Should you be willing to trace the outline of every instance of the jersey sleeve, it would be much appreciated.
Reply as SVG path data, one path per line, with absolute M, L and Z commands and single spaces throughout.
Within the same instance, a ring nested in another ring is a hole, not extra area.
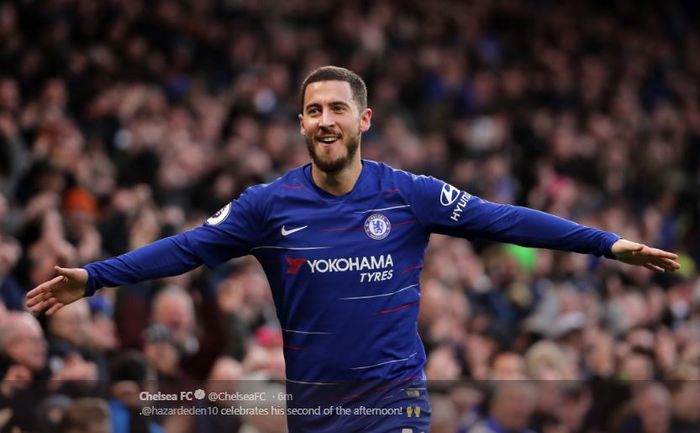
M 85 295 L 90 296 L 99 288 L 129 284 L 144 280 L 159 278 L 181 274 L 204 264 L 210 267 L 214 267 L 232 258 L 246 255 L 257 242 L 260 236 L 262 224 L 262 216 L 258 209 L 259 195 L 254 188 L 263 188 L 259 186 L 250 188 L 238 198 L 225 206 L 212 216 L 201 226 L 174 236 L 162 239 L 119 256 L 85 265 L 89 277 Z
M 524 207 L 493 203 L 472 195 L 438 179 L 425 176 L 412 176 L 404 181 L 410 183 L 408 190 L 407 198 L 418 220 L 431 232 L 474 239 L 478 238 L 517 244 L 528 247 L 545 248 L 604 256 L 614 258 L 611 252 L 612 244 L 622 237 L 615 234 L 581 225 L 554 215 Z

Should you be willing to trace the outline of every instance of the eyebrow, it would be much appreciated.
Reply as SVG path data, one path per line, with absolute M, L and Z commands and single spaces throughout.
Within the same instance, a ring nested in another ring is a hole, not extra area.
M 351 107 L 349 106 L 351 105 L 344 101 L 333 101 L 326 104 L 332 107 L 334 106 L 338 106 Z M 320 103 L 314 102 L 308 104 L 304 107 L 304 111 L 306 111 L 311 108 L 316 108 L 322 106 L 322 104 Z

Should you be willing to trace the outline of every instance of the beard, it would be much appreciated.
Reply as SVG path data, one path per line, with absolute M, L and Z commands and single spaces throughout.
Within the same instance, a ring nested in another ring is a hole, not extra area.
M 305 136 L 305 140 L 307 145 L 307 149 L 311 158 L 315 165 L 317 167 L 322 171 L 328 173 L 336 173 L 350 165 L 358 150 L 360 142 L 360 136 L 358 135 L 354 137 L 348 137 L 347 142 L 342 142 L 345 149 L 345 155 L 342 155 L 334 159 L 327 159 L 319 155 L 316 150 L 315 142 L 313 137 Z

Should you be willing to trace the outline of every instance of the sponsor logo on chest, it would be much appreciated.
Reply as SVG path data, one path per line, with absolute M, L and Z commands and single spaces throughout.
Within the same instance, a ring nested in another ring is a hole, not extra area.
M 393 276 L 393 270 L 394 262 L 391 254 L 377 256 L 345 257 L 313 259 L 286 257 L 287 267 L 287 274 L 297 274 L 304 264 L 308 264 L 308 268 L 312 274 L 340 273 L 349 272 L 358 272 L 360 276 L 360 282 L 369 282 L 390 280 Z

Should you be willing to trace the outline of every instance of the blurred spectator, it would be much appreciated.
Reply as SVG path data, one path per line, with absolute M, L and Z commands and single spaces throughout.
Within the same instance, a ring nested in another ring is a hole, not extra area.
M 205 388 L 207 393 L 214 392 L 235 392 L 238 388 L 238 383 L 242 379 L 244 372 L 240 363 L 232 358 L 226 357 L 221 357 L 215 363 L 206 382 Z M 224 431 L 238 431 L 242 423 L 243 417 L 236 415 L 206 416 L 186 420 L 193 424 L 194 429 L 189 429 L 198 433 L 212 433 Z M 223 400 L 219 400 L 212 402 L 206 399 L 203 404 L 224 407 L 229 406 L 229 402 Z
M 52 433 L 60 430 L 61 423 L 63 420 L 67 409 L 71 406 L 72 400 L 67 396 L 60 394 L 54 394 L 44 399 L 36 408 L 36 421 L 35 428 L 38 433 Z
M 103 400 L 92 398 L 81 398 L 73 401 L 67 408 L 64 413 L 60 428 L 60 433 L 112 433 L 112 429 L 110 425 L 110 412 L 108 406 Z
M 199 350 L 199 345 L 196 335 L 195 313 L 191 297 L 181 289 L 177 287 L 169 287 L 160 292 L 154 299 L 151 316 L 151 320 L 155 325 L 159 325 L 167 329 L 172 336 L 174 342 L 183 354 L 193 354 Z
M 437 381 L 444 380 L 458 380 L 461 376 L 461 368 L 455 356 L 455 351 L 453 347 L 448 345 L 442 345 L 434 348 L 433 349 L 428 357 L 425 372 L 428 379 Z
M 432 396 L 430 401 L 431 407 L 431 420 L 430 431 L 434 433 L 455 433 L 459 425 L 459 414 L 455 405 L 449 398 L 440 395 Z
M 689 433 L 695 430 L 700 423 L 700 406 L 697 404 L 700 399 L 700 384 L 695 380 L 686 380 L 682 381 L 675 381 L 670 384 L 670 389 L 672 397 L 672 426 L 671 431 L 682 433 Z
M 51 377 L 51 373 L 47 365 L 47 345 L 41 328 L 37 320 L 31 314 L 24 312 L 7 312 L 4 317 L 0 329 L 0 352 L 2 356 L 0 366 L 2 377 L 0 384 L 0 406 L 9 409 L 4 426 L 5 431 L 9 431 L 13 428 L 28 429 L 33 426 L 34 408 L 33 402 L 38 401 L 46 393 L 48 385 L 45 381 Z
M 201 380 L 206 377 L 216 359 L 223 354 L 228 335 L 221 330 L 222 316 L 214 298 L 207 295 L 201 298 L 200 307 L 200 320 L 197 324 L 195 308 L 192 297 L 179 287 L 175 286 L 170 286 L 159 292 L 154 299 L 151 315 L 151 323 L 155 325 L 161 325 L 168 329 L 179 352 L 181 372 L 183 376 Z
M 569 381 L 577 379 L 577 367 L 565 354 L 557 344 L 548 340 L 544 340 L 536 343 L 529 348 L 525 355 L 525 366 L 528 376 L 534 379 L 541 380 L 546 380 Z
M 589 387 L 585 384 L 568 382 L 563 384 L 562 397 L 562 403 L 556 408 L 555 412 L 558 419 L 566 431 L 573 432 L 586 432 L 594 429 L 591 410 L 592 410 L 593 397 Z
M 142 398 L 141 392 L 155 393 L 158 391 L 154 386 L 153 378 L 146 359 L 140 354 L 136 352 L 124 352 L 113 359 L 110 368 L 110 390 L 109 409 L 111 421 L 111 432 L 116 433 L 159 433 L 164 430 L 151 418 L 141 416 L 139 412 L 142 407 L 153 402 Z
M 523 357 L 519 354 L 511 352 L 503 351 L 494 354 L 491 359 L 490 364 L 489 380 L 497 381 L 504 380 L 522 380 L 527 379 L 525 363 Z
M 77 352 L 94 358 L 96 354 L 91 354 L 90 342 L 88 333 L 91 326 L 91 315 L 87 300 L 82 300 L 49 317 L 47 321 L 47 327 L 49 335 L 49 350 L 50 356 L 62 357 L 72 352 Z
M 42 330 L 37 320 L 31 314 L 24 312 L 7 312 L 3 320 L 0 335 L 0 350 L 5 358 L 8 365 L 15 365 L 23 367 L 29 373 L 28 378 L 45 375 L 47 364 L 47 347 Z
M 180 366 L 180 361 L 182 354 L 182 350 L 175 340 L 170 329 L 161 324 L 154 324 L 145 330 L 143 352 L 149 363 L 156 373 L 158 380 L 160 384 L 184 379 L 184 375 Z
M 21 310 L 23 307 L 24 290 L 22 286 L 12 274 L 12 270 L 17 264 L 21 256 L 22 249 L 17 241 L 11 237 L 3 233 L 3 231 L 0 227 L 0 296 L 4 305 L 12 310 Z M 2 218 L 2 212 L 0 209 L 0 218 Z M 0 202 L 4 198 L 0 196 Z M 2 203 L 0 203 L 0 207 L 3 207 Z
M 671 398 L 667 389 L 659 383 L 652 382 L 641 385 L 637 393 L 634 397 L 631 416 L 623 421 L 619 431 L 620 433 L 627 432 L 654 433 L 676 433 L 672 430 L 671 415 Z
M 498 433 L 503 431 L 517 433 L 532 432 L 527 428 L 534 412 L 537 395 L 537 390 L 534 385 L 525 381 L 496 381 L 491 384 L 492 388 L 490 397 L 487 401 L 487 408 L 488 416 L 467 430 L 468 433 Z
M 99 234 L 94 225 L 97 214 L 97 204 L 94 198 L 87 191 L 80 189 L 73 189 L 67 192 L 63 202 L 63 206 L 66 217 L 66 223 L 67 229 L 66 238 L 76 247 L 78 256 L 80 262 L 86 262 L 93 261 L 99 258 L 101 254 L 101 239 Z

